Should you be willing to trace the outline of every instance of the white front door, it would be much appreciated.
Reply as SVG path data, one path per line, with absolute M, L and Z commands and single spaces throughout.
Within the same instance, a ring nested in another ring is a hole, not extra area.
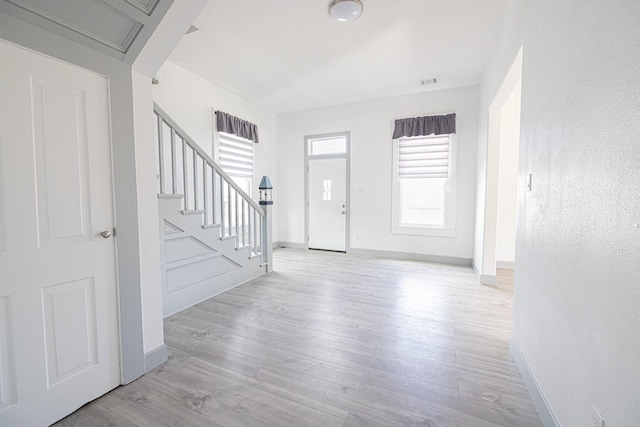
M 347 186 L 346 158 L 329 158 L 327 159 L 310 159 L 308 171 L 309 220 L 309 234 L 308 238 L 309 248 L 339 251 L 346 250 Z
M 44 426 L 52 423 L 117 386 L 120 381 L 118 312 L 116 293 L 114 238 L 102 238 L 101 232 L 113 229 L 108 82 L 106 78 L 0 41 L 0 426 Z

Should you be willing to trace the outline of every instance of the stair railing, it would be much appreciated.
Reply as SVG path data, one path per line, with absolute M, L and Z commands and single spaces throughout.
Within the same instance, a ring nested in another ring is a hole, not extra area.
M 263 209 L 199 146 L 161 107 L 154 103 L 154 112 L 157 121 L 156 138 L 158 145 L 158 193 L 160 198 L 182 198 L 183 214 L 203 214 L 203 228 L 219 228 L 221 240 L 236 238 L 236 249 L 249 247 L 251 257 L 261 255 L 263 251 L 262 243 L 262 231 L 265 226 L 265 217 Z

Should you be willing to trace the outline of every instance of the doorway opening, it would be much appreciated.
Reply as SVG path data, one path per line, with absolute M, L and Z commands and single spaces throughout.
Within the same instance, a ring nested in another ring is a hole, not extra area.
M 521 86 L 522 74 L 522 49 L 520 49 L 510 69 L 504 79 L 489 108 L 485 198 L 482 249 L 482 262 L 480 268 L 480 282 L 489 285 L 497 285 L 497 268 L 515 270 L 516 211 L 518 182 L 518 168 L 520 125 Z
M 305 248 L 343 252 L 349 252 L 350 246 L 349 232 L 350 216 L 349 208 L 350 192 L 350 132 L 335 133 L 309 136 L 305 136 Z

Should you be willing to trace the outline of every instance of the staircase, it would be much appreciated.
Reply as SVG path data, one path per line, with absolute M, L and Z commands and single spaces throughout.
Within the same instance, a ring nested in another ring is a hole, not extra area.
M 271 245 L 266 239 L 271 236 L 267 231 L 265 210 L 234 182 L 232 178 L 183 131 L 158 105 L 154 103 L 154 112 L 157 121 L 156 125 L 158 185 L 158 207 L 160 222 L 164 317 L 168 316 L 261 275 L 268 271 L 266 263 Z

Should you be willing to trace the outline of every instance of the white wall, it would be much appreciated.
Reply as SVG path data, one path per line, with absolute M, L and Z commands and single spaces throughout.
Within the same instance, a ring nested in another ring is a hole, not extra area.
M 440 91 L 278 115 L 278 150 L 279 168 L 280 241 L 302 245 L 304 241 L 305 210 L 304 205 L 304 135 L 351 131 L 351 245 L 355 249 L 414 253 L 466 259 L 469 263 L 473 252 L 473 216 L 475 196 L 475 165 L 478 91 L 475 86 L 452 90 Z M 390 233 L 391 217 L 392 159 L 392 124 L 394 119 L 424 115 L 457 113 L 458 147 L 457 203 L 456 210 L 456 238 L 398 235 Z
M 496 261 L 505 267 L 511 265 L 515 260 L 516 218 L 516 206 L 518 167 L 520 119 L 521 85 L 518 84 L 512 91 L 501 110 L 500 124 L 499 165 L 497 212 L 496 243 Z
M 213 114 L 214 110 L 220 110 L 241 118 L 257 125 L 259 134 L 260 142 L 254 145 L 254 199 L 258 198 L 257 187 L 262 176 L 268 174 L 274 187 L 273 197 L 274 201 L 273 211 L 274 217 L 273 234 L 274 242 L 278 235 L 278 226 L 279 198 L 282 190 L 278 187 L 277 160 L 277 152 L 276 115 L 269 111 L 179 66 L 167 61 L 156 74 L 159 84 L 153 86 L 153 99 L 164 110 L 209 154 L 213 155 L 213 132 L 215 128 Z
M 640 11 L 635 1 L 596 2 L 539 0 L 508 1 L 503 33 L 485 73 L 481 94 L 481 112 L 485 111 L 520 46 L 524 44 L 519 185 L 523 187 L 526 174 L 533 174 L 533 190 L 518 196 L 518 215 L 513 339 L 561 426 L 590 425 L 592 404 L 599 409 L 609 426 L 636 426 L 640 417 L 640 309 L 640 191 L 640 146 L 638 139 L 640 128 Z M 481 117 L 479 152 L 486 151 L 486 125 Z
M 132 71 L 134 128 L 136 141 L 135 154 L 137 167 L 136 172 L 136 178 L 138 198 L 138 221 L 146 226 L 140 228 L 140 260 L 142 304 L 142 316 L 145 323 L 144 346 L 145 355 L 164 343 L 162 307 L 162 293 L 160 261 L 160 247 L 156 176 L 154 133 L 153 106 L 151 78 L 136 71 Z

